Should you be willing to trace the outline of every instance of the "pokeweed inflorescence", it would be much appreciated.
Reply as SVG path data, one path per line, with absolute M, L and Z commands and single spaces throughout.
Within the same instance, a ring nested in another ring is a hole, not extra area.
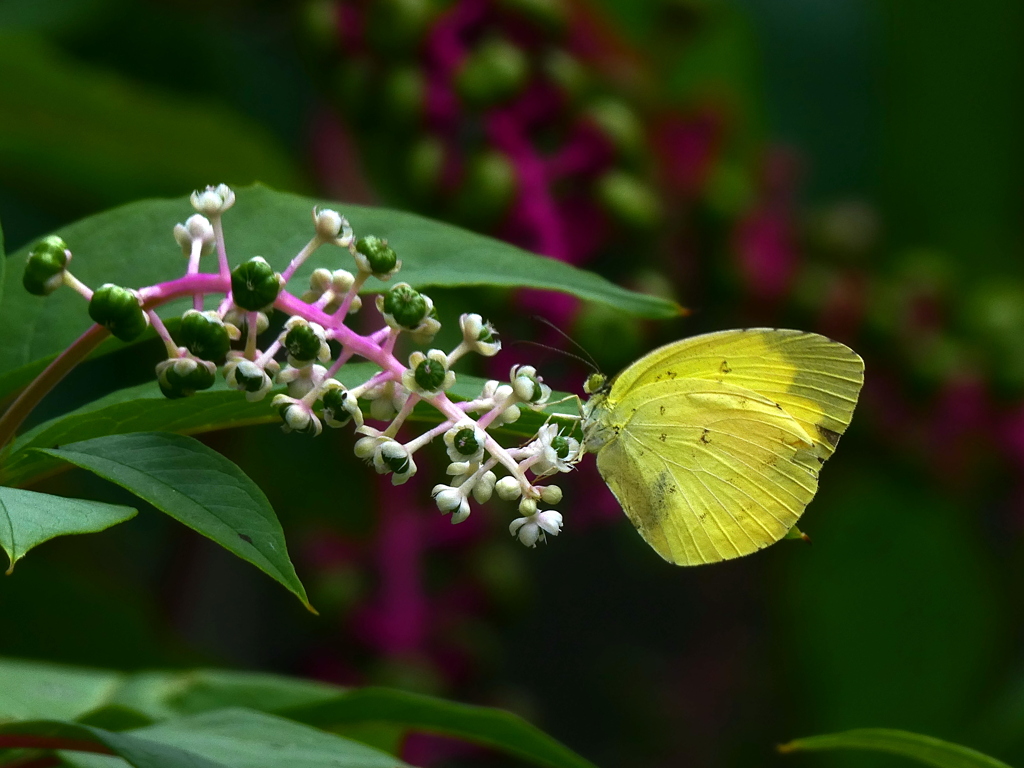
M 503 500 L 518 501 L 519 517 L 510 524 L 510 532 L 529 547 L 562 530 L 562 514 L 546 507 L 560 502 L 561 488 L 543 480 L 573 467 L 580 455 L 580 442 L 547 423 L 522 447 L 504 448 L 488 430 L 518 420 L 522 409 L 544 410 L 552 392 L 532 366 L 513 366 L 508 382 L 488 381 L 475 399 L 457 403 L 446 394 L 457 378 L 452 366 L 468 352 L 491 357 L 502 348 L 496 330 L 475 313 L 460 316 L 462 340 L 450 353 L 437 348 L 413 352 L 405 364 L 393 354 L 397 339 L 405 333 L 421 346 L 429 345 L 441 326 L 431 298 L 401 281 L 376 296 L 375 306 L 385 324 L 379 330 L 363 336 L 346 325 L 347 317 L 362 310 L 361 289 L 370 275 L 387 282 L 400 270 L 402 262 L 386 240 L 372 235 L 356 238 L 347 220 L 335 210 L 313 208 L 314 236 L 279 274 L 259 255 L 229 268 L 221 217 L 236 202 L 234 192 L 224 184 L 193 193 L 190 200 L 197 213 L 174 227 L 174 236 L 188 260 L 183 278 L 138 289 L 108 284 L 92 290 L 69 272 L 72 253 L 60 237 L 48 236 L 31 249 L 23 279 L 26 290 L 44 296 L 67 284 L 87 300 L 90 317 L 122 341 L 134 341 L 151 325 L 167 347 L 167 358 L 156 366 L 156 379 L 167 398 L 183 398 L 213 386 L 219 368 L 228 386 L 252 401 L 262 400 L 276 384 L 287 384 L 287 394 L 277 394 L 271 401 L 287 430 L 318 436 L 325 425 L 337 429 L 353 423 L 358 434 L 354 453 L 399 485 L 417 473 L 416 452 L 441 436 L 450 461 L 447 482 L 433 486 L 432 496 L 439 510 L 457 524 L 470 516 L 470 499 L 483 504 L 495 493 Z M 355 271 L 315 269 L 303 294 L 296 296 L 285 287 L 310 255 L 324 244 L 347 249 L 355 261 Z M 440 412 L 442 423 L 404 442 L 396 436 L 417 403 L 424 400 Z M 194 307 L 184 313 L 174 339 L 154 309 L 172 298 L 192 295 Z M 359 385 L 347 389 L 335 376 L 345 363 L 358 355 L 380 368 Z M 281 332 L 261 349 L 260 336 L 269 329 L 268 311 L 277 309 L 290 316 Z M 217 272 L 200 272 L 202 258 L 217 253 Z M 364 423 L 363 402 L 371 420 L 387 424 L 382 430 Z M 207 298 L 223 295 L 215 309 L 207 307 Z M 332 340 L 341 351 L 332 354 Z

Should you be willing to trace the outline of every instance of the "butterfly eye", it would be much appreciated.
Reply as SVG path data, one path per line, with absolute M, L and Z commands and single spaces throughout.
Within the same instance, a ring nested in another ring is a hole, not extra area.
M 584 384 L 584 390 L 586 394 L 593 394 L 603 389 L 607 381 L 607 377 L 604 374 L 598 373 L 589 375 Z

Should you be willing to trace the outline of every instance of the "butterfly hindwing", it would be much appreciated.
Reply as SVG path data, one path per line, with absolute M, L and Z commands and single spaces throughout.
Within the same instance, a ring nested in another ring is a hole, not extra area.
M 666 560 L 683 565 L 703 564 L 746 555 L 779 540 L 793 526 L 816 491 L 818 462 L 809 460 L 815 447 L 800 424 L 775 402 L 751 390 L 713 381 L 675 378 L 632 388 L 622 399 L 611 403 L 601 418 L 619 433 L 598 451 L 598 468 L 638 531 Z

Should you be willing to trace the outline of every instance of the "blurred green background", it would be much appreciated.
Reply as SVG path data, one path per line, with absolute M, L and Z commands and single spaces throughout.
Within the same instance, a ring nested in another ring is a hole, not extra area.
M 591 223 L 604 240 L 570 258 L 628 284 L 672 294 L 695 314 L 657 328 L 572 305 L 558 318 L 612 371 L 660 341 L 723 327 L 776 324 L 822 331 L 853 345 L 866 359 L 868 381 L 861 406 L 802 524 L 814 545 L 785 542 L 744 560 L 686 571 L 663 564 L 609 504 L 595 472 L 583 469 L 566 498 L 564 535 L 537 550 L 523 550 L 486 507 L 462 531 L 438 517 L 424 490 L 382 486 L 351 456 L 350 435 L 326 434 L 313 443 L 265 426 L 207 438 L 258 481 L 277 509 L 320 618 L 312 617 L 256 572 L 153 512 L 101 535 L 46 544 L 0 583 L 0 654 L 118 667 L 212 664 L 311 675 L 350 684 L 382 682 L 515 709 L 601 766 L 896 765 L 868 754 L 776 757 L 772 746 L 798 736 L 859 727 L 905 728 L 969 745 L 1013 764 L 1024 762 L 1024 571 L 1021 544 L 1024 527 L 1024 218 L 1024 5 L 1011 0 L 966 4 L 943 0 L 695 0 L 571 2 L 551 21 L 548 3 L 385 0 L 350 4 L 312 3 L 76 0 L 0 1 L 0 214 L 8 252 L 64 223 L 143 196 L 178 196 L 210 183 L 255 181 L 331 199 L 414 208 L 522 242 L 526 231 L 514 218 L 516 169 L 488 152 L 485 105 L 454 112 L 427 130 L 422 91 L 400 89 L 427 70 L 424 42 L 455 9 L 500 6 L 499 32 L 532 54 L 582 50 L 577 63 L 602 99 L 611 94 L 640 127 L 642 149 L 614 147 L 611 168 L 630 183 L 616 187 L 567 232 L 582 242 Z M 485 153 L 467 160 L 462 180 L 423 197 L 404 150 L 454 135 Z M 435 294 L 450 311 L 484 311 L 508 338 L 536 338 L 528 296 Z M 407 746 L 412 762 L 442 766 L 502 764 L 495 758 L 425 739 Z M 59 409 L 116 381 L 109 370 L 89 366 L 47 408 Z M 71 471 L 49 482 L 48 491 L 119 500 L 117 491 Z M 520 347 L 513 362 L 532 361 L 564 389 L 583 376 L 560 359 Z M 649 136 L 673 114 L 698 150 L 674 155 Z M 345 484 L 344 498 L 295 488 L 294 473 L 311 469 Z M 702 170 L 678 189 L 659 174 L 666 156 Z M 538 130 L 537 146 L 564 138 L 564 125 Z M 155 344 L 137 375 L 144 377 L 161 352 Z M 394 115 L 395 104 L 413 103 L 414 119 Z

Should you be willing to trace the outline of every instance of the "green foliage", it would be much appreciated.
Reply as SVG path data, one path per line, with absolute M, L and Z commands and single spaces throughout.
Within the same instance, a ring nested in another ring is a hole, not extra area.
M 1005 763 L 966 747 L 919 734 L 889 729 L 857 729 L 840 733 L 802 738 L 778 747 L 783 752 L 822 750 L 865 750 L 888 753 L 906 757 L 936 768 L 1010 768 Z
M 11 565 L 6 573 L 10 574 L 18 560 L 25 556 L 30 549 L 57 536 L 64 535 L 99 532 L 135 516 L 137 510 L 128 507 L 9 488 L 0 487 L 0 546 L 8 555 Z
M 143 432 L 123 435 L 110 435 L 72 444 L 58 449 L 42 449 L 44 453 L 88 470 L 123 487 L 185 525 L 219 544 L 242 559 L 253 564 L 287 588 L 312 610 L 303 587 L 288 556 L 283 532 L 274 512 L 262 491 L 232 462 L 192 438 L 163 432 Z
M 460 704 L 385 688 L 348 690 L 331 685 L 273 675 L 211 670 L 127 673 L 0 659 L 0 675 L 6 683 L 0 690 L 0 722 L 0 750 L 5 735 L 19 734 L 78 740 L 105 746 L 130 763 L 144 768 L 201 765 L 205 759 L 224 766 L 388 766 L 405 766 L 392 756 L 340 736 L 335 731 L 355 732 L 356 727 L 374 723 L 399 735 L 415 731 L 441 734 L 504 752 L 527 763 L 548 768 L 593 768 L 592 764 L 516 716 L 500 710 Z M 110 758 L 65 751 L 60 754 L 71 766 L 110 765 Z M 119 734 L 80 724 L 111 718 L 114 713 L 133 726 Z M 180 761 L 198 758 L 195 764 Z

